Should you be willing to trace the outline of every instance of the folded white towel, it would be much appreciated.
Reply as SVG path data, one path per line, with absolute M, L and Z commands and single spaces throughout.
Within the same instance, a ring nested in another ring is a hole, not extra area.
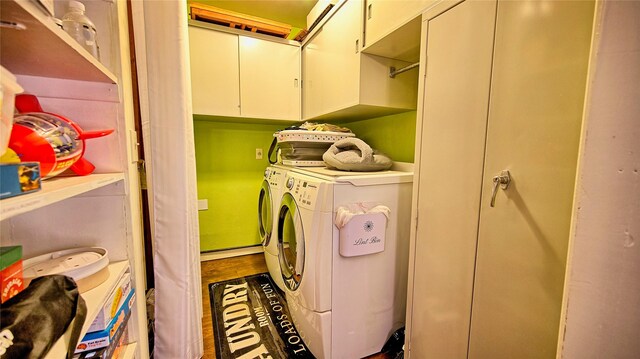
M 370 146 L 360 139 L 354 137 L 343 139 L 335 142 L 323 155 L 323 160 L 328 167 L 346 171 L 377 171 L 389 169 L 392 165 L 391 159 L 385 155 L 374 150 Z
M 376 213 L 382 213 L 388 218 L 390 214 L 390 210 L 387 206 L 381 205 L 376 205 L 360 203 L 357 203 L 346 206 L 341 206 L 337 208 L 336 213 L 334 224 L 339 229 L 343 228 L 354 216 L 365 214 Z

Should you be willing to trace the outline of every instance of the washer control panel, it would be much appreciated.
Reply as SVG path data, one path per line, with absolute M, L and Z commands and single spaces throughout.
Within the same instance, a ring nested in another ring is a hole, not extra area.
M 309 208 L 315 205 L 319 190 L 318 183 L 314 182 L 310 182 L 306 180 L 293 177 L 288 177 L 286 183 L 287 188 L 288 188 L 296 201 L 297 205 L 303 207 Z
M 283 174 L 279 171 L 276 169 L 271 168 L 267 168 L 265 171 L 265 178 L 270 185 L 270 186 L 275 187 L 281 186 L 280 182 L 282 178 Z

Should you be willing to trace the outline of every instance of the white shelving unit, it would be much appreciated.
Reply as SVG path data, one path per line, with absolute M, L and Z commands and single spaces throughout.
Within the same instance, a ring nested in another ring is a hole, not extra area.
M 125 358 L 147 358 L 148 354 L 143 243 L 141 225 L 139 181 L 137 172 L 131 74 L 126 1 L 82 0 L 87 9 L 87 13 L 98 28 L 102 62 L 93 57 L 60 28 L 35 2 L 26 0 L 1 0 L 0 5 L 0 16 L 4 22 L 12 22 L 25 26 L 23 30 L 3 27 L 0 33 L 0 63 L 17 77 L 19 83 L 27 92 L 37 96 L 45 111 L 60 114 L 71 119 L 85 130 L 113 128 L 115 132 L 105 137 L 87 141 L 85 157 L 97 167 L 95 173 L 87 176 L 58 177 L 44 180 L 40 191 L 21 196 L 0 200 L 0 233 L 2 246 L 22 245 L 24 258 L 68 248 L 98 246 L 108 249 L 110 276 L 106 282 L 82 294 L 89 310 L 82 330 L 83 336 L 123 272 L 131 270 L 132 284 L 136 291 L 136 299 L 128 325 L 130 344 L 123 348 Z M 54 346 L 46 358 L 65 358 L 68 338 L 66 334 Z M 56 16 L 61 18 L 64 4 L 56 1 Z
M 0 220 L 4 220 L 64 200 L 125 179 L 123 173 L 116 173 L 114 174 L 95 174 L 87 176 L 53 178 L 48 180 L 42 181 L 42 187 L 40 191 L 21 196 L 4 199 L 0 203 Z
M 23 0 L 16 1 L 8 0 L 1 2 L 2 20 L 26 25 L 27 29 L 22 31 L 18 30 L 3 29 L 2 52 L 2 65 L 16 74 L 102 82 L 117 83 L 117 77 L 106 67 L 86 51 L 65 32 L 56 25 L 52 18 L 46 16 L 42 10 L 32 2 Z M 6 37 L 4 33 L 8 33 Z

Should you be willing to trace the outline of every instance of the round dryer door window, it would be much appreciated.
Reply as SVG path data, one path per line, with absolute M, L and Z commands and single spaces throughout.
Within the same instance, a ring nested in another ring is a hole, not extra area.
M 305 256 L 304 237 L 302 222 L 297 205 L 293 197 L 290 193 L 285 193 L 282 199 L 278 220 L 278 237 L 279 259 L 282 275 L 285 285 L 292 291 L 297 289 L 301 281 L 303 274 Z
M 263 245 L 267 246 L 271 237 L 273 221 L 272 210 L 272 201 L 269 183 L 265 179 L 262 184 L 259 196 L 258 205 L 258 215 L 259 231 L 261 240 Z

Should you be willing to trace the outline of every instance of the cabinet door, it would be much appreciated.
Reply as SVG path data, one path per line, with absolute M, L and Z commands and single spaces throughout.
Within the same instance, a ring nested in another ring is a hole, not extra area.
M 359 0 L 348 0 L 323 27 L 323 36 L 322 47 L 318 49 L 321 53 L 322 70 L 321 79 L 322 114 L 329 113 L 333 111 L 355 105 L 359 102 L 360 72 L 360 54 L 362 29 L 361 24 L 361 18 L 363 2 Z
M 367 0 L 365 11 L 365 29 L 366 33 L 364 46 L 368 46 L 379 40 L 393 30 L 419 15 L 426 8 L 438 2 L 438 0 Z
M 240 116 L 240 90 L 238 48 L 238 39 L 237 35 L 191 26 L 189 26 L 190 53 L 193 109 L 194 114 L 200 114 L 226 116 Z
M 413 311 L 409 335 L 411 358 L 465 358 L 467 350 L 477 232 L 490 81 L 496 1 L 467 1 L 424 23 L 428 34 L 426 42 L 426 78 L 421 129 L 418 133 L 419 150 L 416 170 L 418 220 L 414 251 L 415 263 L 415 278 L 413 286 Z
M 569 2 L 544 1 L 532 3 L 504 1 L 498 4 L 495 49 L 481 209 L 470 337 L 469 358 L 555 358 L 556 354 L 578 150 L 589 53 L 594 3 L 589 1 Z M 507 190 L 498 189 L 494 207 L 490 207 L 493 177 L 505 169 L 510 171 L 512 179 Z
M 302 72 L 304 76 L 302 92 L 302 107 L 303 111 L 302 116 L 305 118 L 312 118 L 321 114 L 322 108 L 322 102 L 321 89 L 323 76 L 322 76 L 324 64 L 322 60 L 322 51 L 324 39 L 323 29 L 320 29 L 311 40 L 306 43 L 302 51 Z
M 241 109 L 240 113 L 241 117 L 293 120 L 300 120 L 300 47 L 261 40 L 240 35 L 240 81 Z

